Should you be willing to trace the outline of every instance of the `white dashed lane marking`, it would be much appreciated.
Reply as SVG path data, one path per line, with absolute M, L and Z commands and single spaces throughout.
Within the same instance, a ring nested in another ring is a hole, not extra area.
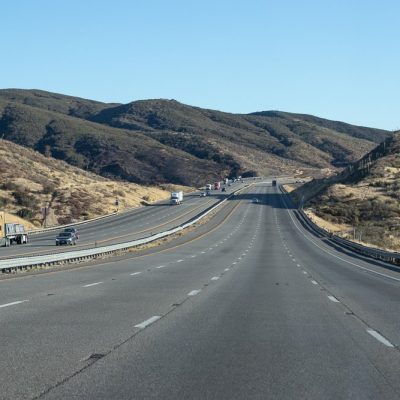
M 154 316 L 139 324 L 135 325 L 135 327 L 142 329 L 153 323 L 162 317 L 158 316 Z
M 329 300 L 333 301 L 331 302 L 339 303 L 339 300 L 334 297 L 335 296 L 330 295 L 328 296 Z
M 187 296 L 194 296 L 201 292 L 201 289 L 197 289 L 199 290 L 193 290 L 187 294 L 189 295 Z
M 21 304 L 22 303 L 30 301 L 28 300 L 19 300 L 21 301 L 16 301 L 0 305 L 0 308 L 3 308 L 15 305 Z
M 210 279 L 213 281 L 219 280 L 219 277 L 215 276 Z
M 367 332 L 376 339 L 383 344 L 388 347 L 389 347 L 393 348 L 394 346 L 391 342 L 386 339 L 386 338 L 376 331 L 372 329 L 367 329 Z
M 86 288 L 98 285 L 104 283 L 102 282 L 97 282 L 89 284 L 82 286 L 85 288 Z

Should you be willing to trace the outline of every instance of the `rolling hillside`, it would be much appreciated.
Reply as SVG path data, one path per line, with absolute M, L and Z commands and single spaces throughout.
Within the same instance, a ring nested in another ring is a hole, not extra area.
M 328 222 L 330 229 L 345 237 L 392 250 L 400 251 L 400 131 L 377 147 L 358 161 L 336 176 L 323 180 L 315 180 L 299 188 L 291 193 L 298 199 L 308 200 L 307 207 L 312 216 L 316 215 L 316 222 L 323 225 Z
M 361 157 L 390 135 L 388 131 L 354 126 L 311 116 L 278 112 L 261 112 L 250 114 L 232 114 L 185 105 L 173 100 L 153 100 L 137 101 L 126 104 L 108 104 L 35 90 L 23 90 L 9 89 L 0 91 L 0 133 L 4 138 L 105 176 L 141 183 L 158 183 L 169 182 L 194 186 L 227 175 L 260 175 L 284 173 L 298 173 L 319 175 L 347 165 Z
M 140 186 L 134 183 L 114 181 L 74 167 L 62 161 L 47 157 L 35 151 L 28 149 L 5 140 L 0 140 L 0 209 L 21 217 L 39 226 L 43 223 L 42 207 L 50 205 L 50 210 L 47 220 L 47 224 L 52 225 L 77 221 L 114 212 L 116 208 L 115 203 L 117 197 L 119 201 L 119 210 L 140 205 L 142 203 L 151 202 L 169 197 L 168 188 Z M 16 219 L 10 214 L 7 221 L 11 222 Z

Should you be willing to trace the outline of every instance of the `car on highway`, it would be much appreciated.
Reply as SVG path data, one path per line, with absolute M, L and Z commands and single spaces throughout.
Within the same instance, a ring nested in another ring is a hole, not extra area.
M 59 233 L 56 238 L 55 240 L 56 244 L 56 246 L 65 244 L 66 245 L 76 245 L 76 243 L 78 239 L 74 233 L 72 232 L 68 232 L 62 231 L 64 232 Z
M 221 190 L 223 191 L 221 192 L 225 192 L 226 190 L 226 188 L 224 186 Z
M 201 192 L 199 196 L 202 197 L 206 197 L 207 195 L 207 193 L 205 192 Z
M 258 203 L 259 202 L 257 198 L 253 198 L 252 201 L 252 203 Z
M 77 239 L 79 239 L 79 235 L 80 235 L 77 229 L 72 227 L 68 227 L 70 228 L 66 228 L 65 227 L 64 232 L 70 232 L 74 233 Z

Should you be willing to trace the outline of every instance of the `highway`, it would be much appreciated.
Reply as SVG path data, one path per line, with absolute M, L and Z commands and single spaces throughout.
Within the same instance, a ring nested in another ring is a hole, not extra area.
M 168 201 L 163 201 L 107 217 L 107 218 L 95 220 L 76 226 L 80 234 L 79 243 L 75 246 L 55 246 L 55 237 L 62 229 L 29 235 L 29 244 L 0 248 L 0 260 L 12 257 L 47 254 L 70 251 L 125 242 L 145 237 L 158 232 L 177 226 L 226 197 L 234 191 L 244 187 L 246 183 L 236 182 L 226 188 L 226 192 L 216 191 L 211 191 L 208 197 L 199 197 L 200 192 L 195 192 L 185 196 L 184 201 L 181 205 L 171 206 Z M 247 184 L 254 180 L 247 180 Z
M 0 323 L 2 335 L 0 365 L 0 399 L 399 399 L 400 343 L 400 274 L 379 264 L 336 249 L 304 229 L 294 217 L 284 196 L 269 183 L 257 183 L 227 202 L 213 218 L 186 235 L 157 248 L 88 263 L 70 269 L 30 275 L 0 281 Z

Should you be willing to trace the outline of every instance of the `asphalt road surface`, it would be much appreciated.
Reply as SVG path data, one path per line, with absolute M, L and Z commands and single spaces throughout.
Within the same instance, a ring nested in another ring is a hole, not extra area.
M 192 233 L 167 246 L 142 255 L 131 255 L 100 261 L 78 268 L 0 281 L 0 318 L 1 340 L 0 375 L 0 399 L 339 399 L 399 399 L 400 343 L 400 275 L 376 263 L 342 252 L 304 230 L 285 205 L 284 197 L 268 184 L 258 184 L 228 202 L 213 219 L 200 227 L 201 234 Z
M 231 193 L 254 181 L 247 179 L 243 184 L 238 182 L 226 187 L 226 192 L 212 190 L 209 197 L 199 197 L 200 191 L 185 196 L 182 205 L 170 205 L 169 201 L 159 202 L 154 204 L 118 214 L 76 226 L 80 234 L 80 238 L 77 246 L 55 246 L 55 238 L 62 229 L 30 235 L 28 244 L 0 248 L 0 259 L 20 256 L 48 254 L 52 253 L 70 251 L 98 246 L 102 246 L 129 241 L 145 237 L 158 232 L 170 229 L 186 221 L 225 198 Z

